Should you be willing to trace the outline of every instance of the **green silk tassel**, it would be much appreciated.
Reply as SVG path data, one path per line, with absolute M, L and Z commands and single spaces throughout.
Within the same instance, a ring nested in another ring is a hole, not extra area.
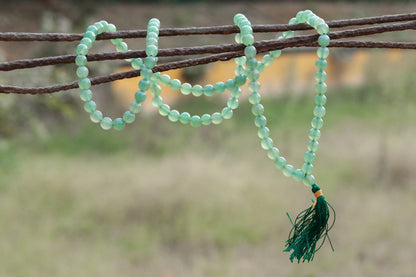
M 316 197 L 316 202 L 310 207 L 300 213 L 296 218 L 294 223 L 287 212 L 287 214 L 291 222 L 293 227 L 290 232 L 289 238 L 286 242 L 286 248 L 283 252 L 289 252 L 293 250 L 290 256 L 291 263 L 295 259 L 303 262 L 307 261 L 308 262 L 312 261 L 316 252 L 322 247 L 322 246 L 327 238 L 333 251 L 335 251 L 328 235 L 328 233 L 334 225 L 335 219 L 335 212 L 331 205 L 326 201 L 319 187 L 315 183 L 312 187 L 312 191 Z M 334 214 L 332 223 L 329 226 L 328 221 L 330 217 L 330 208 Z M 322 239 L 321 244 L 317 243 Z

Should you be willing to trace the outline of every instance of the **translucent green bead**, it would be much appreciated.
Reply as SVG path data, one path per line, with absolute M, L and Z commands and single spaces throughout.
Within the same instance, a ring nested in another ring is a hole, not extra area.
M 81 38 L 80 44 L 82 44 L 86 45 L 88 49 L 90 49 L 92 45 L 92 41 L 88 38 L 83 38 L 82 40 Z
M 252 92 L 258 92 L 260 89 L 260 83 L 256 81 L 251 81 L 248 86 L 249 90 Z
M 246 71 L 244 67 L 245 66 L 239 65 L 237 65 L 234 70 L 234 73 L 237 75 L 244 75 Z
M 232 109 L 236 109 L 239 105 L 239 102 L 237 98 L 233 97 L 231 98 L 229 98 L 227 102 L 227 106 Z
M 280 156 L 280 157 L 277 158 L 274 163 L 277 168 L 281 169 L 285 167 L 286 166 L 286 162 L 287 163 L 285 158 Z
M 244 53 L 248 58 L 252 58 L 255 57 L 255 56 L 257 52 L 255 47 L 251 45 L 252 46 L 249 46 L 245 47 Z
M 79 66 L 85 66 L 87 63 L 87 59 L 85 55 L 77 55 L 75 61 L 76 65 Z
M 96 103 L 94 101 L 90 100 L 91 101 L 87 101 L 84 105 L 84 110 L 89 113 L 91 113 L 95 111 L 96 109 Z
M 249 69 L 256 69 L 258 62 L 255 58 L 249 58 L 248 60 L 247 58 L 246 65 Z
M 134 58 L 136 59 L 132 59 L 131 64 L 134 69 L 141 69 L 143 66 L 143 62 L 141 58 Z
M 315 87 L 315 91 L 320 94 L 323 94 L 327 92 L 327 85 L 325 83 L 321 82 L 320 82 L 316 84 Z
M 229 79 L 225 82 L 225 86 L 228 90 L 232 90 L 237 87 L 236 86 L 234 79 Z
M 328 35 L 324 34 L 325 35 L 321 35 L 318 39 L 318 43 L 321 47 L 325 47 L 325 46 L 329 45 L 330 41 L 330 39 Z
M 94 112 L 90 114 L 90 118 L 92 122 L 97 123 L 101 122 L 102 118 L 103 120 L 103 115 L 101 111 L 97 110 L 94 111 Z
M 261 95 L 259 93 L 255 92 L 254 92 L 250 94 L 248 99 L 251 104 L 259 104 L 261 100 Z
M 115 32 L 117 30 L 115 25 L 110 23 L 109 25 L 108 23 L 107 31 L 110 32 Z
M 307 145 L 307 149 L 312 152 L 316 152 L 318 150 L 319 146 L 319 145 L 318 141 L 312 140 L 310 140 Z
M 315 62 L 315 67 L 320 71 L 322 71 L 326 69 L 327 68 L 327 64 L 326 60 L 325 60 L 321 58 L 319 59 Z
M 270 133 L 270 130 L 266 127 L 262 127 L 260 128 L 259 128 L 257 133 L 259 138 L 261 139 L 265 139 L 265 138 L 269 137 Z
M 108 130 L 112 128 L 112 119 L 108 117 L 104 117 L 101 121 L 100 124 L 101 128 L 105 130 Z
M 251 81 L 255 81 L 258 80 L 258 79 L 260 75 L 258 70 L 256 69 L 252 69 L 247 71 L 247 79 Z
M 190 125 L 194 127 L 199 127 L 202 123 L 200 116 L 196 115 L 195 115 L 193 116 L 192 116 L 190 121 Z
M 315 128 L 311 128 L 309 132 L 308 133 L 309 138 L 312 140 L 317 140 L 319 139 L 321 135 L 320 130 L 319 130 Z
M 273 58 L 272 56 L 268 55 L 264 55 L 262 59 L 262 61 L 265 65 L 266 66 L 271 66 L 269 65 L 273 64 L 274 59 Z
M 159 111 L 160 115 L 164 116 L 168 116 L 170 111 L 170 107 L 166 104 L 161 104 L 163 105 L 159 106 Z
M 168 117 L 170 121 L 175 122 L 177 122 L 179 120 L 180 114 L 177 110 L 171 110 L 169 113 Z
M 145 67 L 149 68 L 153 68 L 156 64 L 157 60 L 155 57 L 147 57 L 143 60 L 145 61 L 143 62 Z
M 158 39 L 152 38 L 147 38 L 146 41 L 147 45 L 151 46 L 150 45 L 156 46 L 157 49 L 158 43 Z
M 211 117 L 212 119 L 212 123 L 215 124 L 220 124 L 223 120 L 223 116 L 218 112 L 214 112 L 216 113 L 213 113 Z
M 191 118 L 190 114 L 187 112 L 183 112 L 179 117 L 179 121 L 184 124 L 186 124 L 190 122 Z
M 280 50 L 273 50 L 275 51 L 270 51 L 269 53 L 271 57 L 276 58 L 280 56 L 282 51 Z
M 163 104 L 163 100 L 162 97 L 158 96 L 156 96 L 152 98 L 152 104 L 153 106 L 158 108 L 159 107 Z
M 239 33 L 238 32 L 235 36 L 235 40 L 237 44 L 238 43 L 241 44 L 242 42 L 242 35 Z
M 159 36 L 158 35 L 157 33 L 151 32 L 152 33 L 148 33 L 146 37 L 146 39 L 148 39 L 152 38 L 157 40 Z
M 149 81 L 151 80 L 149 80 L 153 74 L 151 69 L 146 68 L 142 68 L 140 72 L 141 77 Z
M 104 32 L 106 32 L 108 28 L 109 23 L 107 21 L 103 20 L 102 20 L 98 23 L 101 23 L 104 29 Z
M 173 79 L 170 83 L 170 88 L 175 91 L 179 90 L 181 88 L 181 84 L 180 80 L 176 79 Z
M 203 94 L 202 87 L 201 85 L 194 85 L 192 88 L 192 95 L 198 97 L 202 95 Z
M 233 116 L 233 112 L 231 108 L 227 107 L 226 107 L 222 109 L 221 115 L 222 115 L 224 119 L 229 119 Z
M 321 47 L 317 49 L 317 53 L 318 57 L 324 59 L 328 57 L 329 55 L 329 49 L 326 47 Z
M 259 116 L 257 116 L 254 121 L 255 124 L 257 128 L 265 127 L 267 123 L 267 120 L 265 116 L 261 115 Z
M 201 117 L 201 121 L 203 125 L 207 125 L 211 124 L 212 120 L 211 115 L 207 114 L 203 114 Z
M 313 112 L 315 116 L 320 117 L 322 118 L 322 116 L 323 118 L 326 112 L 325 107 L 321 106 L 320 107 L 319 105 L 315 107 Z
M 146 55 L 151 56 L 157 56 L 158 52 L 158 47 L 154 45 L 148 45 L 145 50 L 146 54 Z
M 150 89 L 151 94 L 154 96 L 159 96 L 161 93 L 161 87 L 158 85 L 152 85 Z
M 135 99 L 137 103 L 140 103 L 145 101 L 147 97 L 146 93 L 143 91 L 140 90 L 136 92 L 135 95 Z
M 248 25 L 246 25 L 242 27 L 240 31 L 240 33 L 244 35 L 247 34 L 252 34 L 253 32 L 252 27 Z
M 323 125 L 323 120 L 321 118 L 317 117 L 316 117 L 312 119 L 311 124 L 313 128 L 320 129 Z
M 271 159 L 274 160 L 278 158 L 280 153 L 279 154 L 279 150 L 275 147 L 272 147 L 274 148 L 268 150 L 267 156 Z
M 154 33 L 159 34 L 159 28 L 157 26 L 151 25 L 147 28 L 147 32 L 150 33 Z
M 292 172 L 292 177 L 297 181 L 302 181 L 300 180 L 304 179 L 305 175 L 303 171 L 300 169 L 296 169 L 296 170 Z
M 89 38 L 92 42 L 94 42 L 96 38 L 96 34 L 90 31 L 89 31 L 85 32 L 85 33 L 83 37 L 85 38 Z
M 290 38 L 294 36 L 294 31 L 285 31 L 287 32 L 283 32 L 283 37 L 286 38 Z
M 149 80 L 153 85 L 154 86 L 159 82 L 160 78 L 160 73 L 158 72 L 156 73 L 152 73 L 150 76 Z
M 290 19 L 289 22 L 290 25 L 297 24 L 298 23 L 296 17 L 294 17 Z
M 121 130 L 124 129 L 125 125 L 125 123 L 123 119 L 121 118 L 116 118 L 112 123 L 113 128 L 117 130 Z
M 215 91 L 218 93 L 223 93 L 225 90 L 225 84 L 222 82 L 217 82 L 214 86 Z
M 91 25 L 87 27 L 86 31 L 90 31 L 95 34 L 98 34 L 98 30 L 96 26 L 92 25 Z
M 305 153 L 304 156 L 304 161 L 307 163 L 312 163 L 316 158 L 316 156 L 314 152 L 309 151 Z
M 85 101 L 89 101 L 91 100 L 93 95 L 92 96 L 92 92 L 88 89 L 86 90 L 81 90 L 80 95 L 81 100 Z
M 286 165 L 283 169 L 282 171 L 283 173 L 286 177 L 290 177 L 294 171 L 295 170 L 293 166 L 289 164 L 290 165 Z
M 296 19 L 298 23 L 304 23 L 306 22 L 305 15 L 303 11 L 299 11 L 296 15 Z
M 260 73 L 264 71 L 265 67 L 264 63 L 260 62 L 260 64 L 259 62 L 256 68 L 256 70 Z
M 262 139 L 261 143 L 261 147 L 266 150 L 269 150 L 273 148 L 273 140 L 269 137 Z
M 84 78 L 88 76 L 89 72 L 87 67 L 83 66 L 79 66 L 76 71 L 76 75 L 80 78 Z
M 315 73 L 315 80 L 319 82 L 323 82 L 327 79 L 327 75 L 325 71 L 319 71 Z
M 314 22 L 319 19 L 319 17 L 313 14 L 312 14 L 308 16 L 307 17 L 307 23 L 312 26 L 313 26 Z
M 215 92 L 214 87 L 212 85 L 208 84 L 204 86 L 202 90 L 203 94 L 207 96 L 212 96 Z
M 231 96 L 235 98 L 239 98 L 241 96 L 242 92 L 240 88 L 236 88 L 230 91 Z
M 326 96 L 322 94 L 319 94 L 315 96 L 315 103 L 320 106 L 326 105 L 325 104 L 327 100 Z
M 243 86 L 246 81 L 246 76 L 241 74 L 240 74 L 236 76 L 235 75 L 234 82 L 237 87 Z
M 240 57 L 236 58 L 235 57 L 235 61 L 237 65 L 244 65 L 246 61 L 247 60 L 245 56 Z
M 259 104 L 254 104 L 252 108 L 252 113 L 256 116 L 258 116 L 263 115 L 264 111 L 264 109 L 263 105 Z
M 308 175 L 312 173 L 313 171 L 313 165 L 309 163 L 304 163 L 302 167 L 302 170 L 304 174 Z
M 180 89 L 183 95 L 189 95 L 191 93 L 192 89 L 192 85 L 188 83 L 184 83 L 181 85 L 181 89 Z
M 254 42 L 254 36 L 251 34 L 246 34 L 242 36 L 242 43 L 247 46 L 252 45 Z
M 130 111 L 134 113 L 139 113 L 141 111 L 142 107 L 142 105 L 141 104 L 136 102 L 132 102 L 129 107 Z
M 242 13 L 237 13 L 233 18 L 234 24 L 237 25 L 238 25 L 238 24 L 243 17 L 244 19 L 244 15 L 240 14 Z
M 119 39 L 110 39 L 111 43 L 115 45 L 116 45 L 122 42 L 122 39 L 118 38 Z
M 99 22 L 97 22 L 93 24 L 98 30 L 98 32 L 99 34 L 103 32 L 104 30 L 104 26 Z
M 305 185 L 306 186 L 311 187 L 312 185 L 316 184 L 316 183 L 315 179 L 313 175 L 308 175 L 303 181 L 303 182 Z
M 76 51 L 77 55 L 86 55 L 88 52 L 88 47 L 84 44 L 80 44 L 76 47 Z
M 135 114 L 134 113 L 130 111 L 126 111 L 123 115 L 123 119 L 126 123 L 130 123 L 134 122 L 135 118 Z
M 89 89 L 91 87 L 91 83 L 89 79 L 87 78 L 82 78 L 78 81 L 78 85 L 80 89 L 85 90 Z
M 116 50 L 120 52 L 123 52 L 128 50 L 128 47 L 126 43 L 125 42 L 121 42 L 116 45 Z

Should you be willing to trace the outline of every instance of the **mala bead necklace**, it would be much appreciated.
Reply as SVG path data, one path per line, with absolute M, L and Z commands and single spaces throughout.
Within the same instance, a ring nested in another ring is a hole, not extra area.
M 316 252 L 320 249 L 327 238 L 333 250 L 328 234 L 335 221 L 335 213 L 333 208 L 326 200 L 312 173 L 313 165 L 319 145 L 318 141 L 321 135 L 320 129 L 323 125 L 323 118 L 326 112 L 325 108 L 327 87 L 325 83 L 327 76 L 325 72 L 327 65 L 326 59 L 330 53 L 328 47 L 330 40 L 328 35 L 329 29 L 325 21 L 309 10 L 298 12 L 294 18 L 290 19 L 289 24 L 305 23 L 314 28 L 319 35 L 317 54 L 318 58 L 315 64 L 317 71 L 315 75 L 316 85 L 315 107 L 308 136 L 310 140 L 307 144 L 307 150 L 304 155 L 304 163 L 301 169 L 296 169 L 286 161 L 270 137 L 270 130 L 267 126 L 267 121 L 261 101 L 259 77 L 262 71 L 273 63 L 274 59 L 281 55 L 281 50 L 274 50 L 263 56 L 261 61 L 257 61 L 253 32 L 250 21 L 242 14 L 234 15 L 234 24 L 241 30 L 235 37 L 235 42 L 245 44 L 244 56 L 234 59 L 237 65 L 234 71 L 235 77 L 213 85 L 209 84 L 204 86 L 184 83 L 177 79 L 171 80 L 170 76 L 166 74 L 155 73 L 151 70 L 156 66 L 157 60 L 160 23 L 158 19 L 153 18 L 148 23 L 146 39 L 146 58 L 128 59 L 132 67 L 141 70 L 141 79 L 138 84 L 139 89 L 135 94 L 135 99 L 121 117 L 113 120 L 109 117 L 104 117 L 101 111 L 97 110 L 97 104 L 92 100 L 91 83 L 88 77 L 87 55 L 95 40 L 96 36 L 104 32 L 115 32 L 117 27 L 103 20 L 89 26 L 76 49 L 77 56 L 75 62 L 78 67 L 76 73 L 79 78 L 80 98 L 85 102 L 84 109 L 89 113 L 92 121 L 99 124 L 105 130 L 111 129 L 122 130 L 126 125 L 135 121 L 135 115 L 141 111 L 142 103 L 146 100 L 148 90 L 152 97 L 152 105 L 158 108 L 160 114 L 171 121 L 198 127 L 202 125 L 219 124 L 233 116 L 233 110 L 238 108 L 241 94 L 241 86 L 247 82 L 250 93 L 248 100 L 252 105 L 252 110 L 255 125 L 258 129 L 257 134 L 261 141 L 261 146 L 278 169 L 282 170 L 283 174 L 310 187 L 315 197 L 311 206 L 300 213 L 293 221 L 287 212 L 292 228 L 283 251 L 290 252 L 290 261 L 312 261 Z M 175 91 L 179 91 L 185 95 L 191 94 L 196 97 L 203 95 L 209 96 L 229 90 L 231 96 L 222 110 L 211 114 L 193 115 L 187 112 L 182 112 L 172 109 L 165 103 L 160 95 L 162 90 L 160 86 L 168 86 Z M 121 39 L 111 39 L 117 51 L 127 51 L 129 46 Z M 277 39 L 293 37 L 294 31 L 286 31 Z M 331 210 L 334 218 L 330 224 L 329 220 Z

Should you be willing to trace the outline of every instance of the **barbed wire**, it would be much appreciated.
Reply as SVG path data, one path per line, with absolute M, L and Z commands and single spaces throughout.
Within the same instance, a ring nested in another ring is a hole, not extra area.
M 196 55 L 203 54 L 215 54 L 209 56 L 189 59 L 167 63 L 154 68 L 153 72 L 159 72 L 227 60 L 244 55 L 242 44 L 225 44 L 221 45 L 212 45 L 164 49 L 160 49 L 158 53 L 159 57 Z M 416 20 L 411 22 L 376 26 L 330 32 L 329 35 L 331 39 L 330 47 L 361 48 L 383 48 L 416 49 L 416 43 L 408 42 L 385 42 L 363 41 L 333 41 L 338 39 L 377 34 L 387 32 L 394 32 L 412 29 L 416 29 Z M 316 42 L 319 34 L 295 36 L 291 38 L 254 42 L 258 53 L 263 53 L 274 50 L 296 47 L 306 47 L 319 46 Z M 74 63 L 76 55 L 63 55 L 59 56 L 19 60 L 0 63 L 0 71 L 5 71 L 42 66 L 70 63 Z M 352 26 L 415 20 L 416 13 L 403 14 L 353 19 L 331 21 L 327 24 L 333 28 Z M 15 33 L 0 33 L 0 40 L 7 41 L 74 41 L 82 38 L 82 34 L 65 34 Z M 234 26 L 217 26 L 215 27 L 202 27 L 180 28 L 161 29 L 159 35 L 164 36 L 214 34 L 229 34 L 238 32 L 238 28 Z M 33 94 L 44 94 L 73 89 L 79 87 L 76 81 L 71 83 L 34 88 L 28 88 L 13 86 L 6 86 L 0 85 L 0 93 Z M 88 61 L 96 61 L 137 58 L 146 56 L 144 49 L 133 51 L 99 53 L 87 55 Z M 253 25 L 254 32 L 271 32 L 293 30 L 307 30 L 311 28 L 305 24 L 296 24 L 292 25 L 282 24 L 272 25 Z M 96 85 L 113 81 L 140 76 L 140 70 L 131 70 L 129 71 L 91 78 L 91 84 Z M 96 39 L 130 38 L 145 37 L 147 30 L 134 30 L 132 31 L 120 31 L 113 33 L 100 34 Z

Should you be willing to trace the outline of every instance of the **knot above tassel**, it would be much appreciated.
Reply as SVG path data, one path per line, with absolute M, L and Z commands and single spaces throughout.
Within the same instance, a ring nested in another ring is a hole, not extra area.
M 308 262 L 312 261 L 316 252 L 322 247 L 327 238 L 333 251 L 334 251 L 331 241 L 329 237 L 328 233 L 332 228 L 335 222 L 335 212 L 332 206 L 328 203 L 323 195 L 322 190 L 315 183 L 312 187 L 312 191 L 316 197 L 316 201 L 314 201 L 312 206 L 304 210 L 296 218 L 294 223 L 287 212 L 287 214 L 293 226 L 289 234 L 289 238 L 286 242 L 286 248 L 283 252 L 289 252 L 293 250 L 290 256 L 291 263 L 295 259 L 303 262 L 307 261 Z M 328 223 L 330 216 L 330 209 L 332 210 L 334 219 L 330 225 Z M 319 246 L 317 246 L 319 240 L 323 239 Z

